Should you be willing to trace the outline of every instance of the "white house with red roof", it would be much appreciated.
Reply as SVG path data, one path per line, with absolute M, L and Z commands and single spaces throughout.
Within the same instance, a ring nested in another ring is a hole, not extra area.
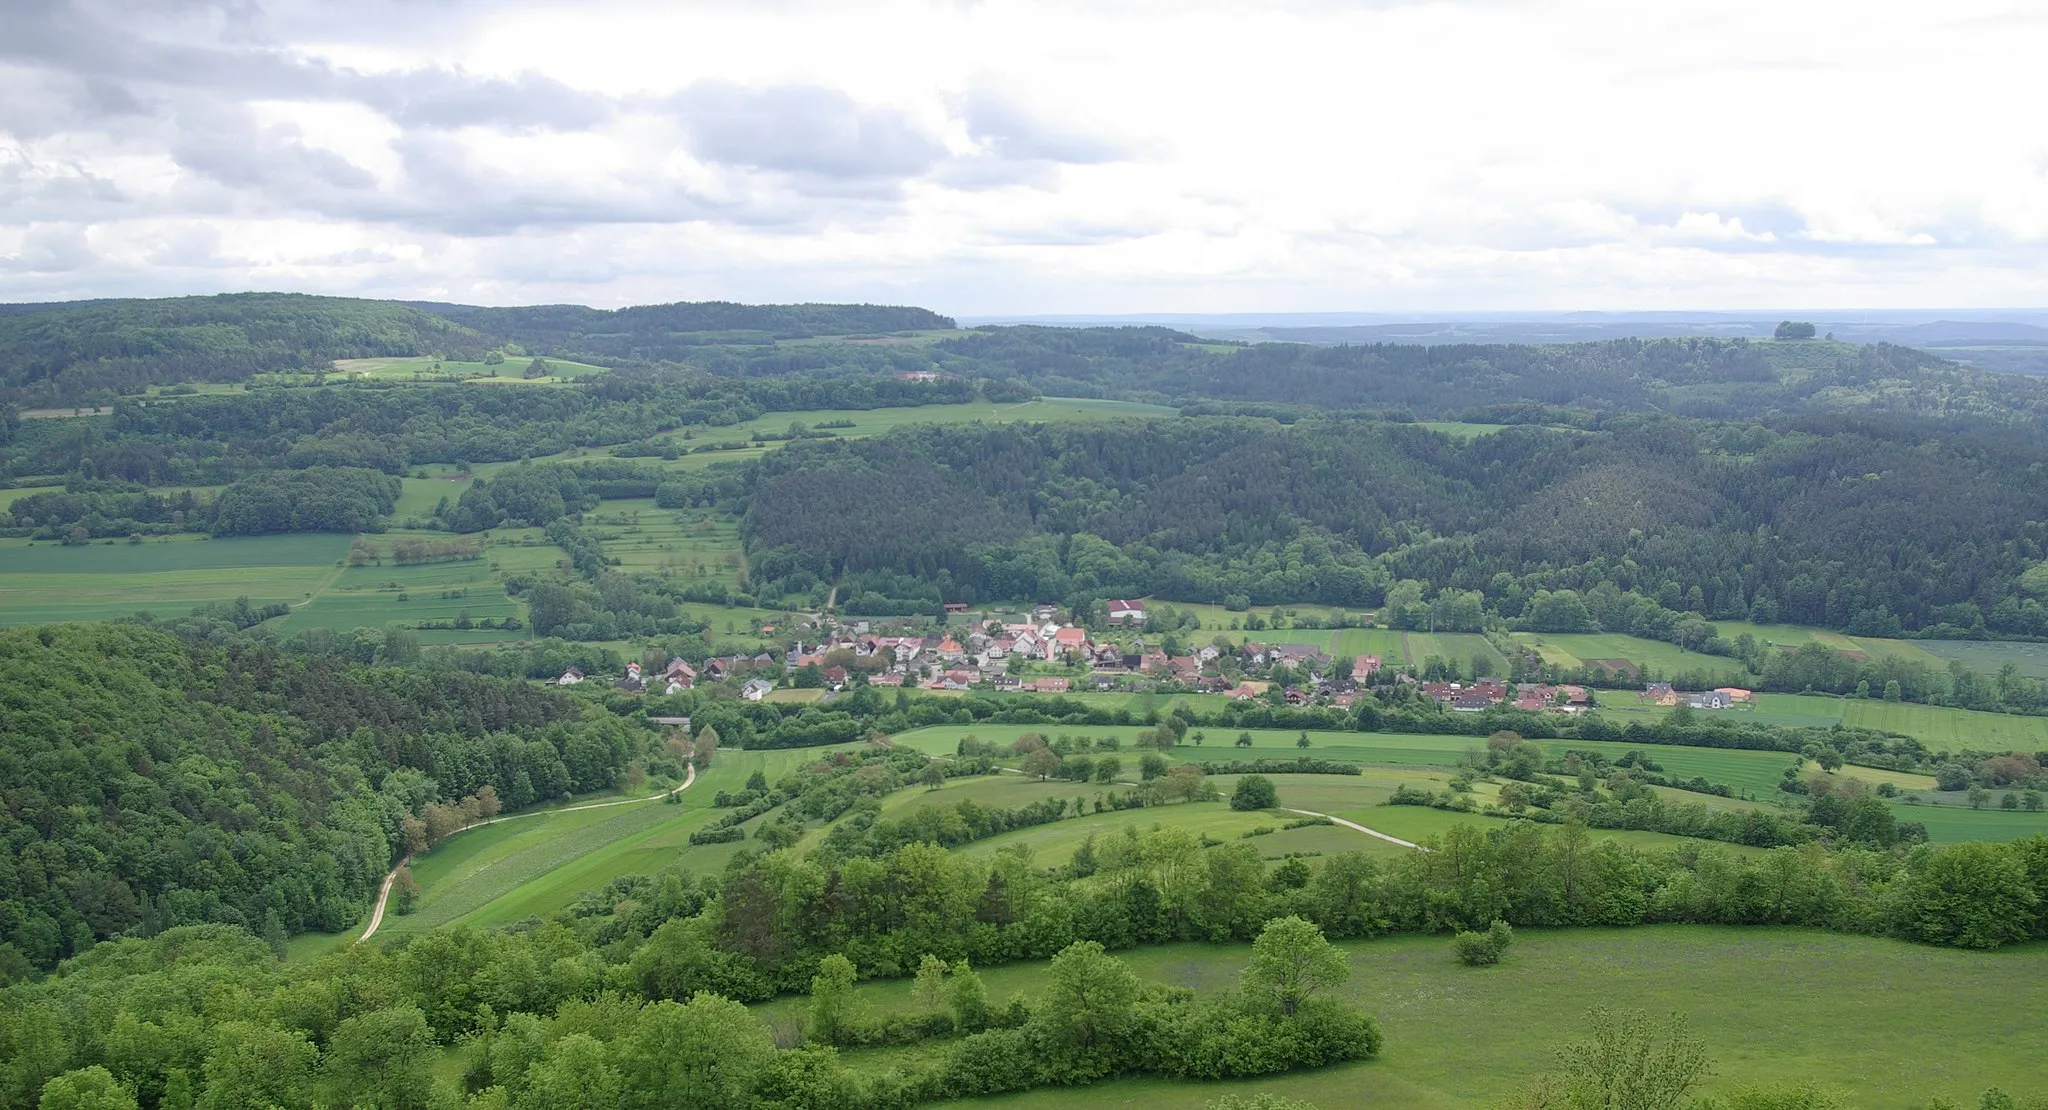
M 1142 602 L 1130 600 L 1111 600 L 1107 602 L 1108 620 L 1113 623 L 1141 624 L 1147 619 Z

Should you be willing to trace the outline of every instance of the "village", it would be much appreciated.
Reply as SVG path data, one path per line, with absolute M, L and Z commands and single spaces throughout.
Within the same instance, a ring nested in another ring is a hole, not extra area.
M 964 605 L 948 606 L 949 622 L 935 627 L 913 618 L 842 621 L 826 613 L 798 621 L 786 650 L 710 657 L 697 663 L 674 657 L 659 668 L 628 662 L 623 675 L 607 679 L 613 691 L 627 695 L 673 695 L 709 683 L 727 684 L 741 700 L 760 701 L 779 689 L 815 690 L 824 699 L 855 685 L 936 691 L 1067 695 L 1078 692 L 1204 694 L 1283 705 L 1351 708 L 1371 685 L 1403 687 L 1451 712 L 1478 713 L 1501 706 L 1529 712 L 1582 713 L 1618 695 L 1578 686 L 1478 676 L 1468 681 L 1426 681 L 1371 654 L 1334 657 L 1317 644 L 1236 642 L 1221 636 L 1196 644 L 1180 633 L 1149 631 L 1143 601 L 1108 600 L 1093 632 L 1053 605 L 1039 605 L 1026 613 L 969 618 Z M 1642 707 L 1724 710 L 1753 706 L 1753 692 L 1731 687 L 1685 693 L 1667 683 L 1650 683 L 1629 700 Z M 578 685 L 590 678 L 572 666 L 553 681 L 560 686 Z

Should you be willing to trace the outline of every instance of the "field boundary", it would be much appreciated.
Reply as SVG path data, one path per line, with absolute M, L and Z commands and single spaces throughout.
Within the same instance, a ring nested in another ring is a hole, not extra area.
M 1328 814 L 1288 807 L 1275 807 L 1284 812 L 1328 820 L 1337 825 L 1355 830 L 1391 843 L 1420 851 L 1429 851 L 1421 845 L 1390 835 L 1343 818 Z

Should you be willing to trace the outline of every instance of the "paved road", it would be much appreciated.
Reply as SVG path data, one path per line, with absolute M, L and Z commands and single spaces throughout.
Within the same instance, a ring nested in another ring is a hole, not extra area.
M 647 797 L 586 804 L 558 809 L 537 810 L 497 818 L 493 821 L 506 821 L 549 814 L 555 814 L 644 803 L 659 800 L 682 792 L 694 784 L 696 773 L 694 763 L 686 765 L 686 780 L 674 789 L 661 795 Z M 409 865 L 410 855 L 398 862 L 385 878 L 366 927 L 357 941 L 367 940 L 376 933 L 384 917 L 389 895 L 399 869 Z M 479 823 L 457 830 L 452 836 L 484 823 Z

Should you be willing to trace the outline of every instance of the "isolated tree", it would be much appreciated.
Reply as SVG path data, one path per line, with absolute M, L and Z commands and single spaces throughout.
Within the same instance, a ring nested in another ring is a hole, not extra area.
M 1249 1003 L 1293 1017 L 1305 1000 L 1318 991 L 1340 985 L 1349 979 L 1350 969 L 1344 953 L 1329 943 L 1320 927 L 1296 915 L 1268 921 L 1254 943 L 1251 958 L 1240 977 L 1240 991 Z
M 1055 1040 L 1083 1054 L 1115 1041 L 1131 1026 L 1141 986 L 1135 974 L 1120 960 L 1107 955 L 1101 943 L 1080 940 L 1055 955 L 1046 974 L 1047 992 L 1035 1017 Z
M 919 1008 L 927 1012 L 936 1013 L 946 1006 L 946 984 L 945 979 L 948 969 L 944 961 L 932 954 L 926 953 L 921 959 L 916 972 L 912 992 L 913 999 Z
M 1247 748 L 1253 746 L 1253 738 L 1248 731 L 1241 731 L 1235 741 L 1235 746 Z
M 1140 760 L 1140 768 L 1141 778 L 1145 781 L 1150 781 L 1157 778 L 1166 773 L 1168 766 L 1167 761 L 1161 756 L 1155 753 L 1145 753 Z
M 1039 748 L 1029 752 L 1022 761 L 1021 768 L 1025 774 L 1034 776 L 1042 782 L 1059 770 L 1062 760 L 1047 748 Z
M 1817 331 L 1816 326 L 1809 322 L 1796 322 L 1788 320 L 1781 322 L 1774 331 L 1774 338 L 1780 340 L 1802 340 L 1815 338 Z
M 1270 779 L 1260 775 L 1246 775 L 1238 781 L 1230 800 L 1232 810 L 1250 811 L 1274 808 L 1278 805 L 1277 791 Z
M 1297 748 L 1306 749 L 1311 746 L 1311 739 L 1305 730 L 1300 732 L 1297 738 L 1296 743 Z
M 834 1044 L 843 1040 L 858 1021 L 864 1009 L 864 1003 L 855 992 L 856 970 L 851 961 L 841 953 L 824 957 L 811 983 L 810 1030 L 812 1038 L 823 1043 Z
M 931 790 L 936 790 L 944 785 L 946 777 L 943 766 L 936 759 L 927 762 L 920 772 L 917 780 Z
M 961 1032 L 976 1033 L 987 1026 L 991 1013 L 986 986 L 977 973 L 973 971 L 964 958 L 953 965 L 947 982 L 947 1001 L 957 1027 Z

